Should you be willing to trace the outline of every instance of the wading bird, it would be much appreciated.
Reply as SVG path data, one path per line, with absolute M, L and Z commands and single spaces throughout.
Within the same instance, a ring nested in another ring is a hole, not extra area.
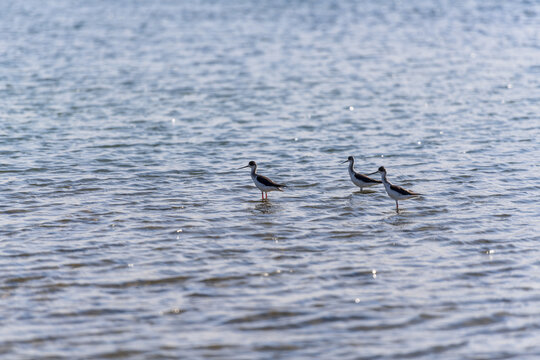
M 353 156 L 349 156 L 347 160 L 346 160 L 341 163 L 349 162 L 348 170 L 351 180 L 356 186 L 360 187 L 360 191 L 363 191 L 363 187 L 369 187 L 383 183 L 379 180 L 373 179 L 365 175 L 358 173 L 354 170 L 354 162 L 355 160 Z
M 406 200 L 414 197 L 421 196 L 421 194 L 408 190 L 396 185 L 391 184 L 387 179 L 386 175 L 387 173 L 385 168 L 382 165 L 377 171 L 367 175 L 379 173 L 381 174 L 381 178 L 384 185 L 387 193 L 391 198 L 395 200 L 396 204 L 396 212 L 400 213 L 399 212 L 398 200 Z
M 261 192 L 262 200 L 265 200 L 264 194 L 266 194 L 266 200 L 269 195 L 266 193 L 273 191 L 283 191 L 282 188 L 287 186 L 283 184 L 277 184 L 267 177 L 257 174 L 257 165 L 255 161 L 250 161 L 247 165 L 237 169 L 242 169 L 247 167 L 251 167 L 251 177 L 253 181 L 256 186 Z

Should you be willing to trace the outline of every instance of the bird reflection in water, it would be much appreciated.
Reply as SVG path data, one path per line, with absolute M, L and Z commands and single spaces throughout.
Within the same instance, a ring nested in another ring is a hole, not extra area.
M 405 211 L 406 212 L 402 211 L 399 213 L 393 214 L 388 216 L 384 219 L 383 220 L 384 222 L 393 226 L 399 227 L 403 227 L 410 224 L 414 223 L 414 216 L 411 214 Z
M 276 213 L 279 209 L 279 207 L 275 205 L 273 205 L 270 201 L 267 201 L 263 202 L 257 202 L 254 207 L 252 212 L 258 214 L 272 214 Z

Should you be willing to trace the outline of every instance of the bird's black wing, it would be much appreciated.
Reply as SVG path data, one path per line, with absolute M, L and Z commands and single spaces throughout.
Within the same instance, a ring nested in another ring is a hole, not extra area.
M 285 185 L 281 184 L 277 184 L 267 177 L 261 175 L 257 175 L 257 181 L 259 181 L 261 183 L 266 186 L 281 187 L 285 187 Z
M 403 195 L 421 195 L 412 191 L 407 190 L 399 186 L 395 185 L 390 185 L 390 188 L 395 191 Z
M 374 179 L 371 178 L 365 175 L 357 173 L 354 174 L 354 175 L 356 179 L 357 179 L 366 183 L 382 183 L 382 181 Z

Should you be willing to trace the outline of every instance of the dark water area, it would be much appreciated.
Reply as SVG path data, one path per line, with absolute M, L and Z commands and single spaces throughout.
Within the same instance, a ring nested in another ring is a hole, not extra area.
M 5 359 L 476 359 L 540 359 L 540 47 L 540 1 L 157 1 L 36 1 L 0 2 L 0 358 Z M 350 181 L 344 160 L 354 154 L 358 172 L 369 173 L 385 165 L 390 181 L 424 194 L 421 198 L 400 202 L 401 213 L 380 185 L 361 192 Z M 283 193 L 272 192 L 264 202 L 244 166 L 252 159 L 258 162 L 260 173 L 288 185 Z

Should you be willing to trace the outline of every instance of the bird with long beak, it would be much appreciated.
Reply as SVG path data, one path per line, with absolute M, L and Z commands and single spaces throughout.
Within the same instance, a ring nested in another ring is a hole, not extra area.
M 372 175 L 377 173 L 381 174 L 381 179 L 385 187 L 387 193 L 391 198 L 395 200 L 396 204 L 396 212 L 399 213 L 399 209 L 398 200 L 406 200 L 414 197 L 421 196 L 421 194 L 408 190 L 396 185 L 391 184 L 387 179 L 386 175 L 387 173 L 385 168 L 382 165 L 377 171 L 367 175 Z
M 355 160 L 353 156 L 349 156 L 348 159 L 342 162 L 343 163 L 349 162 L 348 170 L 351 180 L 356 186 L 360 187 L 360 191 L 363 191 L 363 187 L 370 187 L 382 183 L 381 181 L 374 179 L 362 174 L 358 173 L 354 170 L 354 162 Z
M 266 194 L 266 200 L 268 197 L 268 192 L 275 191 L 283 191 L 282 187 L 286 187 L 286 185 L 276 183 L 267 177 L 257 174 L 257 165 L 255 161 L 251 161 L 246 165 L 237 169 L 242 169 L 247 167 L 251 167 L 251 177 L 253 181 L 256 186 L 261 192 L 262 200 L 265 199 L 264 195 Z

